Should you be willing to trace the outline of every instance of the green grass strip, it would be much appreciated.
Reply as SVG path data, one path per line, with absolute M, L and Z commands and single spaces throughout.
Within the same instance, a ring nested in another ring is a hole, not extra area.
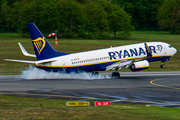
M 146 107 L 146 105 L 136 105 L 120 104 L 112 103 L 111 106 L 105 106 L 97 107 L 93 106 L 89 107 L 66 107 L 66 104 L 67 100 L 60 100 L 41 98 L 36 98 L 16 97 L 6 96 L 0 95 L 0 119 L 5 119 L 9 120 L 12 119 L 24 120 L 41 119 L 51 119 L 55 120 L 66 119 L 84 119 L 88 120 L 92 119 L 96 120 L 101 119 L 105 120 L 110 119 L 140 120 L 156 120 L 154 119 L 163 120 L 176 120 L 180 119 L 180 109 L 176 108 L 172 108 L 162 107 L 152 106 Z

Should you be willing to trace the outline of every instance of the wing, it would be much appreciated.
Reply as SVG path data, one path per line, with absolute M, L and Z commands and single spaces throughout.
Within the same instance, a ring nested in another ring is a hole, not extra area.
M 32 57 L 36 57 L 36 55 L 30 54 L 29 54 L 21 44 L 22 43 L 18 43 L 19 46 L 23 54 L 26 56 Z
M 131 60 L 124 60 L 113 64 L 106 67 L 106 70 L 118 70 L 119 68 L 119 70 L 123 68 L 128 68 L 129 67 L 134 63 L 140 61 L 146 60 L 152 57 L 152 55 L 149 49 L 149 48 L 145 42 L 144 45 L 145 43 L 145 47 L 147 55 L 148 56 L 146 56 L 142 58 Z
M 123 68 L 123 67 L 127 68 L 133 64 L 134 63 L 132 59 L 131 61 L 121 61 L 113 64 L 106 67 L 106 70 L 118 70 L 119 68 L 119 70 Z

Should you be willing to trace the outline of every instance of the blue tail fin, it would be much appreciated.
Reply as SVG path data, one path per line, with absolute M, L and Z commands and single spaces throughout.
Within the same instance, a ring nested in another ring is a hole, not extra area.
M 28 26 L 30 34 L 32 41 L 32 42 L 36 56 L 37 60 L 42 60 L 56 57 L 61 56 L 67 55 L 67 53 L 65 53 L 59 52 L 53 49 L 53 48 L 46 39 L 40 31 L 36 26 L 34 23 L 28 23 Z

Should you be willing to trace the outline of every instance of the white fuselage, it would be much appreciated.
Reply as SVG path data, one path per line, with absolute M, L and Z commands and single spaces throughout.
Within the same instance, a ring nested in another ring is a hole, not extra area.
M 140 43 L 138 44 L 128 45 L 116 47 L 109 48 L 97 50 L 90 51 L 77 53 L 67 55 L 50 59 L 44 60 L 45 61 L 54 61 L 54 62 L 43 64 L 38 64 L 38 61 L 36 64 L 37 67 L 42 68 L 44 67 L 48 69 L 57 68 L 61 68 L 65 70 L 66 69 L 71 68 L 72 70 L 77 68 L 78 69 L 85 68 L 85 71 L 92 71 L 87 69 L 94 69 L 97 67 L 98 69 L 102 68 L 103 71 L 107 66 L 120 61 L 137 59 L 141 58 L 145 56 L 146 56 L 146 52 L 145 48 L 144 43 Z M 168 44 L 163 42 L 148 42 L 147 45 L 148 45 L 150 50 L 153 57 L 147 61 L 151 62 L 156 61 L 162 61 L 163 59 L 167 59 L 174 55 L 176 53 L 176 49 L 172 47 Z

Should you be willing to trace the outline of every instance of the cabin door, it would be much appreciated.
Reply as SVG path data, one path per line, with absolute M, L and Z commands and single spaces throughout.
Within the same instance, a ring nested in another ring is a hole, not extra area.
M 167 54 L 167 50 L 165 46 L 164 49 L 164 54 Z
M 62 63 L 63 67 L 61 68 L 65 71 L 67 67 L 67 64 L 65 60 L 63 60 Z

